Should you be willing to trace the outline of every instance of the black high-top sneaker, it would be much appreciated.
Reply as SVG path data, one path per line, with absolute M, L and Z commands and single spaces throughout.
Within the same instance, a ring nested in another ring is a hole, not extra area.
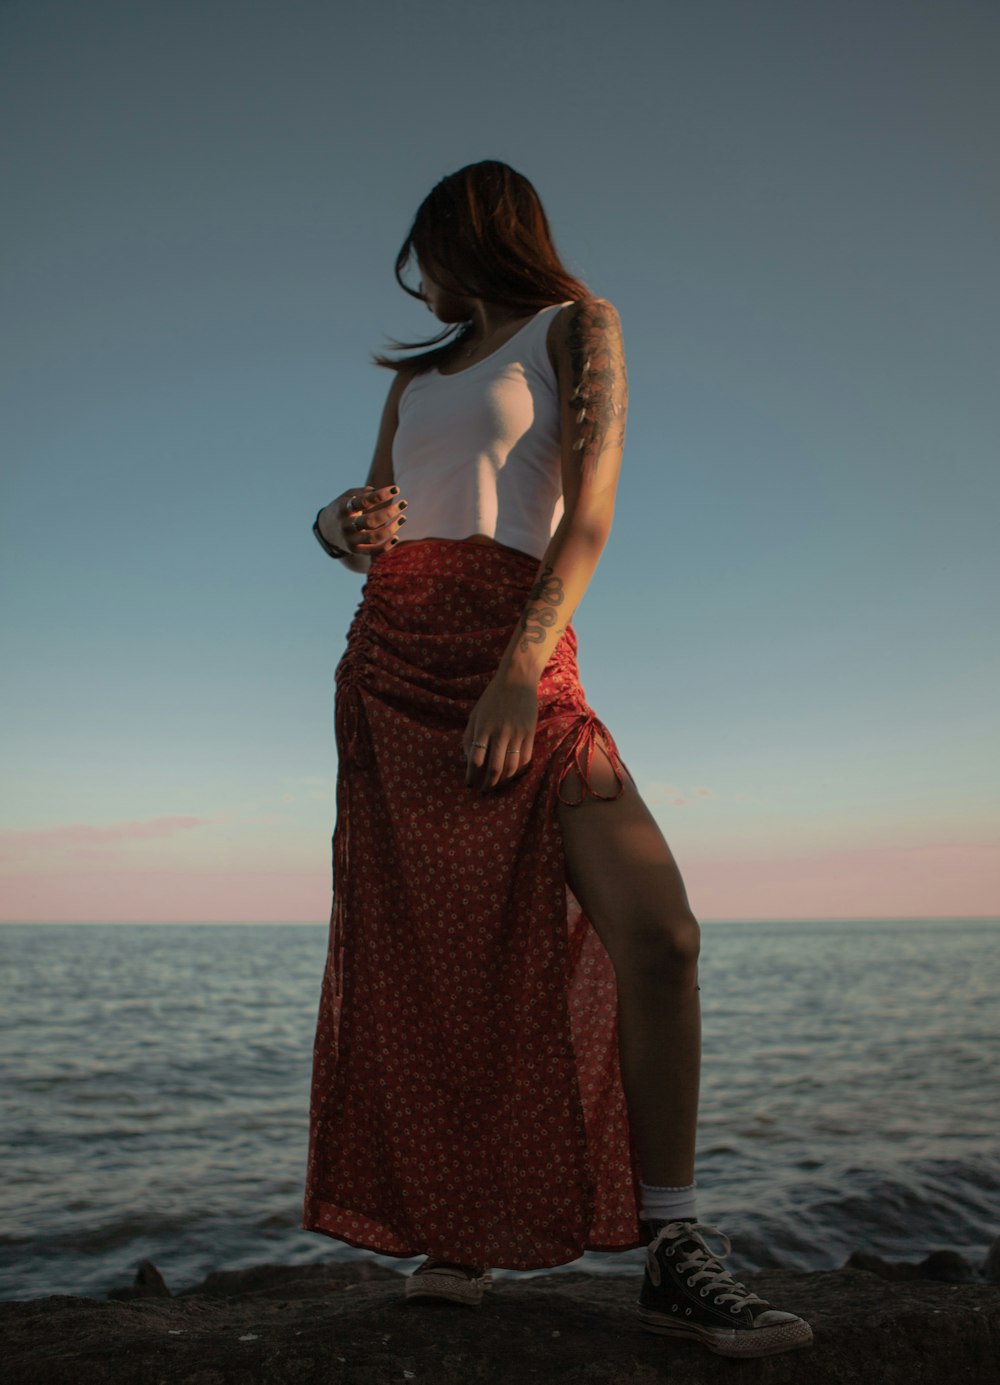
M 719 1262 L 732 1251 L 728 1237 L 717 1228 L 691 1219 L 668 1222 L 643 1219 L 644 1237 L 648 1235 L 644 1278 L 638 1302 L 638 1316 L 643 1329 L 664 1335 L 697 1339 L 719 1355 L 744 1358 L 768 1355 L 813 1344 L 813 1335 L 809 1324 L 794 1314 L 772 1309 L 769 1303 L 737 1281 Z M 713 1257 L 702 1235 L 717 1234 L 725 1245 L 723 1256 Z

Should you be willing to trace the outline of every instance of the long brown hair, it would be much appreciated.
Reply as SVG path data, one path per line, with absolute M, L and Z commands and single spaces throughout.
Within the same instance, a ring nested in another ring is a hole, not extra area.
M 464 166 L 440 180 L 422 202 L 395 262 L 395 278 L 407 294 L 425 302 L 423 294 L 404 283 L 401 273 L 412 253 L 443 288 L 461 296 L 478 297 L 527 314 L 556 303 L 590 297 L 588 286 L 567 271 L 556 250 L 545 211 L 531 181 L 502 161 L 486 160 Z M 475 324 L 472 318 L 459 323 L 448 323 L 436 336 L 420 341 L 391 341 L 392 350 L 438 347 L 396 360 L 373 351 L 372 363 L 394 370 L 414 367 L 419 373 L 443 363 L 470 334 Z

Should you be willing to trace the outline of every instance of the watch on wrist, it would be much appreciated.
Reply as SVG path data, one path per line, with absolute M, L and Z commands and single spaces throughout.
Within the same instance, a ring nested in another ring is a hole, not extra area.
M 350 555 L 349 550 L 339 548 L 331 544 L 325 539 L 320 531 L 319 524 L 319 519 L 323 506 L 315 518 L 312 528 L 313 533 L 320 545 L 328 555 L 334 558 L 342 558 Z

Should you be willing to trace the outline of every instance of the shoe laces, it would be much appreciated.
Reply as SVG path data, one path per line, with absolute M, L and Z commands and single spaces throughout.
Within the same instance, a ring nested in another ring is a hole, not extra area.
M 658 1231 L 646 1251 L 647 1266 L 652 1282 L 659 1286 L 662 1276 L 662 1268 L 656 1253 L 659 1247 L 666 1242 L 673 1242 L 676 1268 L 692 1288 L 709 1288 L 718 1302 L 729 1301 L 740 1308 L 752 1303 L 766 1305 L 767 1301 L 736 1280 L 719 1262 L 731 1253 L 730 1239 L 718 1228 L 705 1222 L 666 1222 Z M 713 1255 L 703 1238 L 706 1233 L 718 1236 L 726 1247 L 720 1257 Z

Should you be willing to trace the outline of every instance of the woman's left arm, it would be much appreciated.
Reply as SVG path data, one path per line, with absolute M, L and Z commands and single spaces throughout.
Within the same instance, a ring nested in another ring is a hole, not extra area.
M 537 711 L 537 686 L 550 657 L 588 587 L 610 532 L 625 437 L 628 391 L 620 318 L 614 306 L 603 298 L 590 298 L 576 302 L 558 315 L 552 336 L 560 398 L 562 490 L 565 511 L 544 553 L 531 594 L 494 677 L 467 726 L 464 742 L 467 765 L 466 782 L 487 791 L 530 761 Z M 521 750 L 511 758 L 510 745 Z M 474 743 L 488 741 L 485 751 Z

